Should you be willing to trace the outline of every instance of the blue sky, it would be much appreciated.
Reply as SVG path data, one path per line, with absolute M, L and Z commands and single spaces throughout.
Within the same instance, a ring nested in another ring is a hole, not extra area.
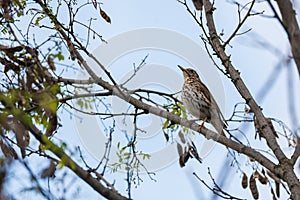
M 191 174 L 195 172 L 202 178 L 210 181 L 207 174 L 207 170 L 209 166 L 215 179 L 225 174 L 229 174 L 226 182 L 223 186 L 224 190 L 235 196 L 246 198 L 251 198 L 250 191 L 241 189 L 241 174 L 236 165 L 230 167 L 231 158 L 227 156 L 226 149 L 218 145 L 205 157 L 202 166 L 195 160 L 189 161 L 186 167 L 181 170 L 177 161 L 156 172 L 155 178 L 157 182 L 151 181 L 147 176 L 143 176 L 144 183 L 132 190 L 133 199 L 209 199 L 216 198 Z M 133 30 L 147 28 L 156 28 L 165 29 L 177 32 L 197 43 L 200 47 L 204 47 L 199 36 L 202 32 L 182 5 L 174 0 L 156 1 L 141 1 L 134 0 L 118 2 L 103 2 L 102 8 L 112 17 L 112 23 L 108 24 L 103 20 L 99 19 L 99 31 L 108 40 Z M 249 18 L 242 31 L 252 28 L 252 32 L 239 36 L 231 42 L 232 48 L 228 48 L 233 63 L 239 70 L 243 79 L 255 97 L 265 84 L 267 79 L 277 63 L 283 63 L 282 57 L 271 53 L 262 45 L 256 45 L 259 40 L 273 45 L 280 50 L 283 55 L 288 55 L 289 45 L 282 28 L 276 20 L 257 16 Z M 168 52 L 164 54 L 156 49 L 141 49 L 117 57 L 110 66 L 115 77 L 122 78 L 122 73 L 132 69 L 132 63 L 138 63 L 144 55 L 149 54 L 146 66 L 157 65 L 169 66 L 172 72 L 180 73 L 176 67 L 176 62 L 182 62 L 188 66 L 189 62 Z M 283 120 L 294 129 L 300 124 L 292 124 L 288 109 L 288 96 L 287 69 L 283 66 L 282 73 L 278 74 L 275 84 L 263 100 L 258 100 L 266 115 Z M 237 23 L 237 7 L 227 2 L 217 1 L 215 16 L 218 31 L 223 30 L 225 38 L 231 34 Z M 225 100 L 224 113 L 226 117 L 230 116 L 235 104 L 242 101 L 236 90 L 228 79 L 219 74 L 224 87 Z M 162 148 L 166 145 L 163 136 L 158 134 L 154 138 L 154 142 L 145 142 L 144 149 L 151 151 Z M 239 156 L 243 170 L 249 174 L 252 172 L 251 165 L 246 157 Z M 269 188 L 265 186 L 259 186 L 261 198 L 269 199 Z M 295 89 L 299 82 L 297 72 L 294 66 L 290 69 Z M 258 11 L 265 10 L 265 14 L 271 14 L 263 2 L 254 7 Z M 204 141 L 203 136 L 195 136 L 199 150 Z M 207 77 L 203 77 L 205 82 L 210 84 L 209 88 L 215 88 L 214 81 Z M 253 134 L 253 126 L 243 125 L 246 133 Z M 295 102 L 300 102 L 299 90 L 295 90 Z M 120 188 L 127 187 L 119 178 L 116 185 Z M 121 178 L 124 174 L 110 174 L 112 181 L 116 177 Z M 230 127 L 236 127 L 241 125 L 233 122 Z M 91 47 L 96 49 L 98 45 L 92 43 Z M 199 66 L 192 66 L 202 68 L 203 62 L 199 62 Z M 300 107 L 296 104 L 296 110 L 300 112 Z M 264 147 L 255 142 L 257 148 Z M 183 81 L 179 78 L 173 84 Z M 217 93 L 217 87 L 211 91 Z M 89 194 L 96 199 L 96 194 Z M 248 135 L 249 139 L 254 136 Z M 286 145 L 283 141 L 282 145 Z
M 109 42 L 131 31 L 148 28 L 154 28 L 174 32 L 197 44 L 203 51 L 199 51 L 199 59 L 189 60 L 189 54 L 197 53 L 194 48 L 187 48 L 189 44 L 184 44 L 178 40 L 174 40 L 174 46 L 178 46 L 178 52 L 171 51 L 170 49 L 146 48 L 141 47 L 132 51 L 126 52 L 108 61 L 100 60 L 108 64 L 113 76 L 118 80 L 122 80 L 132 69 L 133 63 L 138 64 L 145 56 L 149 55 L 144 71 L 137 75 L 137 84 L 128 85 L 134 88 L 142 86 L 148 86 L 159 90 L 175 92 L 179 90 L 183 80 L 180 71 L 175 65 L 180 64 L 187 67 L 195 67 L 204 81 L 206 82 L 220 104 L 226 119 L 230 116 L 235 104 L 243 101 L 230 81 L 215 69 L 207 57 L 203 57 L 204 47 L 199 35 L 203 33 L 183 6 L 175 0 L 132 1 L 104 1 L 101 7 L 108 13 L 112 20 L 110 25 L 99 17 L 99 10 L 92 9 L 92 6 L 80 14 L 80 20 L 87 23 L 89 18 L 97 16 L 98 20 L 93 23 L 99 33 Z M 252 27 L 252 32 L 240 36 L 233 40 L 228 50 L 233 64 L 241 73 L 243 79 L 256 99 L 262 87 L 268 87 L 265 82 L 278 63 L 282 64 L 280 73 L 276 75 L 273 85 L 264 98 L 257 99 L 266 116 L 281 119 L 293 129 L 298 128 L 300 124 L 294 124 L 291 118 L 289 107 L 289 96 L 291 88 L 295 94 L 294 102 L 300 102 L 299 79 L 294 65 L 286 66 L 282 56 L 268 52 L 264 45 L 258 45 L 259 41 L 272 44 L 285 56 L 290 54 L 287 38 L 282 28 L 276 20 L 257 16 L 249 18 L 242 31 Z M 147 175 L 142 175 L 143 181 L 140 185 L 132 189 L 132 198 L 137 199 L 187 199 L 191 200 L 210 199 L 217 199 L 191 174 L 195 172 L 202 178 L 211 183 L 207 173 L 209 167 L 217 182 L 222 176 L 227 175 L 226 181 L 223 185 L 224 190 L 232 195 L 244 198 L 251 198 L 250 191 L 241 189 L 241 173 L 236 165 L 230 166 L 232 158 L 227 155 L 227 149 L 217 144 L 210 153 L 203 158 L 203 163 L 199 164 L 196 160 L 190 160 L 185 168 L 180 168 L 177 160 L 164 164 L 155 171 L 154 181 L 150 180 Z M 59 137 L 68 141 L 69 147 L 80 146 L 90 163 L 97 164 L 97 157 L 91 152 L 91 148 L 97 152 L 101 145 L 97 144 L 97 138 L 93 143 L 87 144 L 82 141 L 87 134 L 100 134 L 99 128 L 104 128 L 105 124 L 109 126 L 108 122 L 101 122 L 97 119 L 100 125 L 96 128 L 84 126 L 87 121 L 80 122 L 77 117 L 70 117 L 70 113 L 65 112 L 61 114 L 61 123 L 65 125 L 60 131 Z M 237 24 L 237 7 L 225 1 L 216 1 L 215 17 L 218 31 L 224 31 L 224 38 L 228 37 L 232 32 Z M 162 124 L 160 119 L 145 117 L 140 125 L 146 129 L 155 122 L 156 132 L 148 132 L 152 137 L 141 136 L 140 149 L 150 153 L 161 152 L 171 144 L 165 142 L 163 135 L 156 130 Z M 119 173 L 107 174 L 110 181 L 116 180 L 116 187 L 124 195 L 126 191 L 126 183 L 124 179 L 125 173 Z M 102 199 L 99 195 L 82 182 L 82 198 Z M 252 165 L 245 156 L 238 156 L 243 170 L 249 174 L 252 172 Z M 90 45 L 90 51 L 100 48 L 105 50 L 110 46 L 99 42 L 92 41 Z M 268 187 L 259 185 L 259 189 L 262 199 L 270 199 Z M 253 140 L 253 126 L 243 124 L 242 129 Z M 197 135 L 193 137 L 199 150 L 205 142 L 202 136 Z M 266 7 L 266 3 L 258 3 L 254 9 L 258 11 L 265 10 L 265 14 L 271 13 Z M 165 41 L 150 36 L 144 39 L 155 42 L 155 47 L 162 45 Z M 82 73 L 69 71 L 66 76 L 75 77 L 81 77 Z M 130 43 L 114 47 L 116 51 L 120 48 L 127 48 L 134 41 L 127 41 Z M 155 78 L 163 76 L 168 77 L 159 84 Z M 295 113 L 300 113 L 300 104 L 295 104 Z M 231 123 L 230 128 L 240 127 L 240 123 Z M 259 142 L 254 142 L 255 148 L 264 148 Z M 163 70 L 156 74 L 154 70 L 160 66 Z M 119 131 L 126 129 L 120 122 Z M 173 80 L 169 89 L 167 80 Z M 107 55 L 115 53 L 109 51 L 102 54 Z M 282 140 L 281 144 L 286 146 L 286 142 Z M 286 147 L 285 151 L 290 152 L 290 148 Z M 122 141 L 124 137 L 116 136 Z M 188 1 L 192 9 L 192 2 Z M 206 74 L 214 74 L 212 77 Z M 143 80 L 148 80 L 144 84 Z M 59 17 L 64 18 L 61 14 Z

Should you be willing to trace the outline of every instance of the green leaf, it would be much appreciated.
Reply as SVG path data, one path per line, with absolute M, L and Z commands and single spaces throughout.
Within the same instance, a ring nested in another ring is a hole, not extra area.
M 163 125 L 163 129 L 164 129 L 168 128 L 169 124 L 169 120 L 166 120 Z
M 59 61 L 64 60 L 64 57 L 60 51 L 57 55 L 57 57 Z

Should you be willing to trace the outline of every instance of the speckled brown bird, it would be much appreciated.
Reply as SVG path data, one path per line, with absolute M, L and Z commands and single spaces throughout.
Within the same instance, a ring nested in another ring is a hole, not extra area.
M 177 66 L 182 70 L 184 77 L 184 83 L 182 88 L 181 95 L 184 107 L 186 108 L 188 112 L 198 119 L 202 120 L 205 122 L 211 123 L 218 133 L 225 136 L 223 129 L 227 127 L 227 124 L 222 114 L 220 109 L 211 93 L 204 83 L 200 80 L 199 76 L 195 70 L 189 68 L 185 69 L 179 65 Z

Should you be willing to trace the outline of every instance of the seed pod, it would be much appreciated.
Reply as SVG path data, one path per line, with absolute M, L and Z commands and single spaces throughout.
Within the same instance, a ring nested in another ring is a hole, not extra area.
M 196 148 L 194 147 L 194 143 L 192 147 L 189 143 L 189 147 L 188 147 L 190 155 L 191 155 L 195 158 L 201 163 L 202 163 L 202 160 L 199 155 Z
M 257 188 L 256 181 L 253 175 L 251 175 L 249 182 L 250 190 L 254 199 L 258 199 L 259 197 L 258 189 Z
M 188 152 L 186 151 L 179 157 L 179 161 L 180 167 L 184 167 L 190 156 Z
M 246 174 L 244 172 L 242 179 L 242 186 L 244 189 L 248 187 L 248 178 Z
M 273 200 L 277 200 L 276 196 L 272 187 L 271 188 L 271 192 L 273 199 Z
M 264 176 L 263 176 L 257 171 L 255 171 L 255 176 L 254 174 L 255 178 L 259 178 L 257 179 L 259 180 L 261 184 L 267 184 L 268 182 L 268 178 Z
M 97 0 L 92 0 L 93 6 L 94 4 L 95 9 L 97 9 Z
M 279 199 L 280 196 L 280 182 L 275 182 L 275 186 L 276 194 Z
M 183 149 L 182 147 L 178 142 L 177 144 L 177 150 L 180 157 L 183 153 Z
M 169 141 L 169 136 L 164 130 L 163 133 L 164 131 L 164 136 L 167 142 Z
M 185 144 L 186 142 L 186 140 L 183 133 L 181 132 L 183 131 L 179 131 L 178 135 L 182 143 Z
M 101 16 L 106 22 L 111 23 L 111 19 L 110 18 L 106 13 L 106 12 L 101 9 L 100 10 L 100 14 Z

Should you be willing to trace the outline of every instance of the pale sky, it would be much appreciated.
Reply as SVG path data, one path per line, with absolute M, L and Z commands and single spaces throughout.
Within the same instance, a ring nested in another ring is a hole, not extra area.
M 126 78 L 132 69 L 133 63 L 138 64 L 145 56 L 149 55 L 144 71 L 139 74 L 130 87 L 140 87 L 144 86 L 171 92 L 180 90 L 183 81 L 180 70 L 175 66 L 179 64 L 189 67 L 194 67 L 214 94 L 223 111 L 225 118 L 230 116 L 236 103 L 243 102 L 230 80 L 216 70 L 204 53 L 203 44 L 199 36 L 202 32 L 193 19 L 182 5 L 175 0 L 156 0 L 150 1 L 132 0 L 130 1 L 104 1 L 102 7 L 111 17 L 113 23 L 109 24 L 99 17 L 99 11 L 90 7 L 87 13 L 81 15 L 83 22 L 88 22 L 89 17 L 98 17 L 97 21 L 93 22 L 99 32 L 107 41 L 113 43 L 119 36 L 124 43 L 124 35 L 129 32 L 149 28 L 174 32 L 173 37 L 178 36 L 178 39 L 168 38 L 162 39 L 158 37 L 149 35 L 144 44 L 138 43 L 134 46 L 132 40 L 119 46 L 115 45 L 113 50 L 108 50 L 109 45 L 102 44 L 98 42 L 91 42 L 90 48 L 97 56 L 97 48 L 103 49 L 105 57 L 100 60 L 104 63 L 108 63 L 114 77 L 119 80 Z M 193 176 L 193 172 L 212 185 L 207 173 L 209 167 L 214 178 L 219 184 L 222 176 L 227 175 L 227 179 L 222 185 L 224 191 L 241 198 L 252 199 L 249 189 L 243 190 L 241 186 L 241 173 L 236 165 L 230 166 L 232 159 L 225 148 L 219 145 L 214 146 L 211 152 L 203 158 L 203 163 L 199 164 L 196 160 L 189 160 L 185 168 L 180 168 L 177 159 L 173 157 L 177 153 L 175 148 L 172 149 L 171 144 L 166 142 L 160 130 L 162 121 L 158 118 L 145 117 L 141 123 L 144 128 L 149 130 L 148 136 L 141 136 L 139 149 L 154 154 L 162 155 L 161 166 L 157 167 L 154 178 L 156 182 L 151 180 L 145 175 L 141 175 L 143 181 L 139 186 L 132 188 L 132 198 L 145 200 L 156 199 L 172 199 L 176 200 L 187 199 L 191 200 L 212 199 L 219 199 Z M 283 63 L 281 73 L 277 75 L 275 84 L 264 98 L 258 100 L 266 116 L 282 120 L 293 129 L 300 126 L 300 124 L 293 124 L 289 111 L 289 93 L 288 76 L 294 87 L 295 103 L 300 101 L 299 79 L 295 66 L 290 69 L 284 66 L 284 62 L 280 56 L 267 52 L 264 46 L 258 45 L 259 41 L 270 43 L 280 50 L 283 55 L 288 55 L 289 46 L 286 35 L 276 20 L 257 16 L 250 18 L 241 31 L 253 28 L 248 34 L 241 35 L 232 41 L 232 48 L 227 47 L 233 64 L 241 73 L 243 79 L 255 97 L 264 86 L 270 74 L 278 63 Z M 81 124 L 76 116 L 71 118 L 69 113 L 63 111 L 61 121 L 64 126 L 60 131 L 59 137 L 68 141 L 69 147 L 80 146 L 85 155 L 91 155 L 86 159 L 93 164 L 98 163 L 93 152 L 98 152 L 101 147 L 97 139 L 104 125 L 97 119 L 93 119 L 101 125 L 97 128 L 85 126 L 84 123 L 93 121 L 85 120 Z M 232 33 L 237 23 L 237 7 L 225 1 L 216 1 L 215 20 L 219 31 L 223 30 L 225 39 Z M 126 195 L 125 173 L 107 173 L 109 182 L 116 180 L 116 187 L 122 194 Z M 81 194 L 82 199 L 103 199 L 83 182 Z M 241 168 L 250 175 L 252 165 L 245 156 L 238 156 Z M 271 199 L 268 186 L 259 185 L 261 199 Z M 200 151 L 206 140 L 197 134 L 193 139 Z M 250 139 L 253 140 L 253 129 L 252 125 L 243 125 L 243 129 Z M 115 140 L 125 141 L 121 131 L 132 126 L 123 127 L 121 121 L 118 128 L 120 132 Z M 265 14 L 270 14 L 263 2 L 255 6 L 256 11 L 266 10 Z M 95 134 L 95 140 L 88 144 L 83 141 L 91 134 Z M 82 73 L 68 71 L 67 75 L 73 77 L 81 77 Z M 295 104 L 295 112 L 300 114 L 300 104 Z M 240 123 L 230 123 L 230 128 L 240 127 Z M 118 109 L 119 102 L 112 102 L 113 109 Z M 264 147 L 254 141 L 257 148 Z M 198 48 L 202 48 L 197 58 Z M 162 70 L 154 71 L 161 67 Z M 188 1 L 192 8 L 192 2 Z M 283 141 L 281 145 L 287 145 Z M 173 158 L 169 161 L 168 156 Z M 283 190 L 280 194 L 285 194 Z M 170 39 L 171 43 L 167 43 Z M 208 66 L 212 68 L 204 68 Z

